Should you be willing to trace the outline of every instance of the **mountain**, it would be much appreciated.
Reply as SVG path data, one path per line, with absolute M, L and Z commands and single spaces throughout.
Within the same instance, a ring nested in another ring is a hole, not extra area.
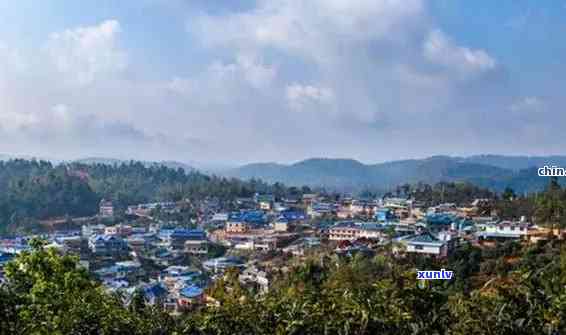
M 517 171 L 534 167 L 540 167 L 545 165 L 566 167 L 566 156 L 514 156 L 492 155 L 476 155 L 468 157 L 462 159 L 468 162 L 495 166 L 498 167 Z
M 274 163 L 262 163 L 250 164 L 227 172 L 227 175 L 244 179 L 259 178 L 269 182 L 282 182 L 289 185 L 330 186 L 345 189 L 351 189 L 356 188 L 368 181 L 371 177 L 371 170 L 365 165 L 357 161 L 349 159 L 337 159 L 313 158 L 290 165 L 285 165 Z
M 156 162 L 146 161 L 141 161 L 146 167 L 155 166 L 164 166 L 169 168 L 176 169 L 181 168 L 187 172 L 195 171 L 195 168 L 187 164 L 181 162 L 175 161 L 160 161 Z M 90 158 L 79 159 L 74 161 L 74 162 L 91 165 L 95 164 L 116 165 L 129 162 L 129 160 L 124 160 L 112 158 L 96 157 L 88 157 Z
M 547 184 L 548 180 L 537 175 L 536 166 L 549 165 L 566 166 L 566 156 L 555 156 L 541 157 L 482 155 L 466 157 L 435 156 L 424 159 L 401 160 L 376 164 L 364 164 L 358 161 L 350 159 L 339 159 L 317 158 L 309 159 L 288 165 L 275 163 L 260 163 L 250 164 L 226 171 L 226 175 L 244 179 L 259 178 L 269 182 L 281 182 L 293 186 L 307 185 L 313 187 L 321 186 L 332 189 L 353 191 L 369 188 L 385 191 L 405 183 L 434 183 L 442 181 L 467 181 L 495 190 L 500 191 L 508 186 L 512 187 L 518 192 L 530 192 L 542 189 Z
M 72 162 L 90 165 L 98 164 L 111 165 L 118 165 L 124 162 L 128 162 L 126 160 L 122 160 L 113 158 L 97 157 L 90 157 L 86 158 L 78 159 Z
M 9 154 L 1 153 L 0 156 L 0 161 L 5 161 L 17 159 L 32 160 L 45 161 L 49 161 L 55 164 L 62 162 L 62 160 L 61 159 L 45 157 L 41 156 L 30 155 L 20 154 Z

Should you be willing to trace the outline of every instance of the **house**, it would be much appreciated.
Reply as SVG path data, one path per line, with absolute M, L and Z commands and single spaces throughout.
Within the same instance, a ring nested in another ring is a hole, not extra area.
M 179 308 L 184 310 L 194 308 L 192 307 L 198 306 L 204 303 L 204 290 L 200 287 L 196 285 L 191 285 L 183 288 L 179 290 L 178 295 L 177 303 Z
M 207 240 L 205 236 L 204 238 L 192 238 L 185 241 L 185 244 L 184 249 L 186 253 L 191 254 L 200 255 L 207 254 L 208 252 L 208 245 L 209 245 Z
M 347 240 L 343 240 L 345 241 L 340 241 L 335 249 L 336 255 L 351 256 L 360 253 L 364 254 L 368 256 L 373 255 L 374 251 L 368 247 L 367 243 L 361 243 L 357 241 L 352 242 Z
M 300 197 L 297 195 L 290 195 L 282 199 L 283 204 L 290 207 L 298 205 L 300 201 Z
M 529 232 L 529 224 L 525 222 L 519 222 L 503 221 L 499 223 L 490 223 L 482 225 L 478 225 L 478 230 L 476 233 L 477 238 L 480 240 L 485 240 L 489 239 L 494 240 L 519 239 L 526 238 Z
M 121 262 L 116 262 L 115 265 L 117 272 L 117 278 L 126 278 L 137 279 L 143 276 L 145 273 L 139 261 L 123 261 Z
M 222 257 L 208 260 L 202 263 L 205 270 L 213 272 L 222 272 L 229 268 L 241 268 L 245 267 L 241 258 L 229 256 L 227 257 Z
M 184 266 L 174 265 L 175 266 L 170 266 L 163 270 L 159 278 L 161 280 L 166 280 L 166 278 L 191 277 L 199 276 L 201 273 L 199 270 L 192 268 L 188 266 Z
M 250 228 L 248 223 L 241 221 L 228 221 L 226 224 L 225 229 L 227 233 L 243 233 L 247 232 Z
M 428 214 L 425 218 L 426 224 L 429 230 L 437 232 L 439 231 L 451 229 L 455 222 L 460 220 L 454 215 L 449 213 L 445 213 L 441 212 L 442 213 L 432 213 Z
M 244 239 L 234 244 L 234 249 L 239 250 L 262 251 L 266 251 L 275 250 L 277 245 L 277 239 L 273 237 L 253 237 L 251 238 Z
M 99 215 L 102 217 L 113 217 L 114 215 L 114 207 L 112 201 L 107 200 L 103 198 L 100 202 L 99 207 Z
M 254 201 L 258 204 L 260 209 L 270 211 L 273 207 L 274 201 L 275 199 L 273 195 L 260 195 L 256 194 Z
M 206 234 L 204 231 L 196 229 L 185 229 L 177 228 L 172 231 L 166 238 L 166 242 L 168 246 L 171 250 L 186 250 L 186 241 L 194 241 L 198 246 L 206 242 Z
M 280 212 L 280 216 L 281 216 L 291 222 L 296 221 L 302 221 L 306 220 L 306 215 L 304 211 L 298 210 L 287 209 L 285 210 Z
M 274 223 L 274 230 L 277 232 L 286 232 L 288 231 L 290 227 L 290 223 L 289 220 L 282 216 L 280 216 Z
M 83 238 L 88 239 L 90 236 L 95 235 L 100 235 L 104 234 L 106 226 L 104 224 L 90 225 L 92 224 L 81 225 L 81 234 Z
M 344 221 L 346 222 L 341 222 L 337 224 L 329 229 L 329 240 L 336 241 L 348 240 L 352 241 L 356 239 L 359 233 L 359 229 L 355 223 L 350 221 Z
M 399 197 L 385 197 L 382 201 L 383 207 L 396 208 L 411 208 L 413 205 L 413 200 L 405 198 Z
M 458 209 L 455 203 L 442 203 L 437 206 L 428 208 L 427 213 L 427 214 L 446 213 L 450 213 L 454 214 L 458 212 Z
M 259 269 L 254 265 L 246 268 L 242 272 L 239 276 L 239 281 L 244 285 L 251 286 L 259 291 L 259 292 L 264 293 L 268 292 L 269 288 L 270 281 L 267 272 L 263 271 Z
M 397 218 L 394 214 L 392 209 L 385 207 L 381 208 L 380 208 L 375 211 L 375 219 L 379 222 L 383 223 L 387 223 L 393 221 L 395 221 Z
M 307 208 L 307 212 L 308 216 L 313 218 L 320 217 L 325 215 L 332 214 L 335 210 L 335 206 L 332 205 L 334 204 L 326 203 L 314 203 Z
M 400 237 L 395 240 L 401 244 L 405 246 L 405 252 L 410 253 L 424 254 L 436 256 L 441 257 L 446 257 L 448 254 L 448 246 L 447 242 L 441 240 L 436 237 L 428 232 L 424 232 L 426 233 L 415 235 L 409 235 Z M 399 248 L 396 249 L 399 251 Z
M 248 211 L 244 211 L 240 213 L 240 220 L 247 223 L 254 225 L 259 225 L 266 224 L 267 222 L 267 217 L 264 211 L 260 210 L 252 210 Z
M 123 237 L 125 237 L 129 236 L 132 232 L 132 226 L 128 225 L 127 225 L 120 224 L 116 225 L 105 227 L 104 234 L 107 235 L 115 235 Z
M 62 245 L 65 251 L 68 252 L 80 252 L 82 243 L 82 239 L 81 236 L 60 236 L 62 237 L 57 237 L 55 240 Z
M 319 198 L 317 194 L 303 194 L 302 197 L 302 201 L 304 205 L 309 206 L 315 202 L 318 201 L 318 197 Z
M 329 229 L 329 240 L 336 241 L 352 241 L 356 240 L 360 238 L 375 239 L 379 239 L 383 236 L 385 228 L 383 225 L 374 223 L 368 223 L 347 221 L 343 221 L 338 223 Z
M 133 235 L 127 238 L 126 241 L 130 249 L 131 249 L 138 252 L 141 251 L 147 250 L 150 244 L 148 240 L 144 235 L 140 234 L 138 235 Z
M 321 246 L 320 245 L 320 239 L 315 237 L 305 237 L 299 239 L 282 249 L 283 252 L 290 253 L 296 256 L 303 256 L 307 250 Z
M 147 203 L 129 206 L 128 207 L 126 213 L 129 215 L 134 215 L 142 217 L 146 217 L 151 215 L 152 211 L 157 210 L 168 213 L 175 213 L 180 211 L 180 209 L 175 202 L 156 202 L 154 203 Z
M 170 266 L 159 275 L 159 280 L 170 293 L 171 297 L 176 299 L 177 307 L 183 309 L 190 307 L 201 302 L 202 294 L 202 285 L 201 276 L 202 274 L 199 270 L 185 266 Z
M 113 292 L 124 290 L 127 290 L 130 286 L 130 285 L 127 281 L 120 279 L 107 279 L 103 281 L 103 285 L 105 286 L 108 291 Z
M 94 235 L 89 238 L 88 244 L 91 251 L 96 254 L 110 256 L 114 256 L 127 253 L 127 244 L 121 237 L 114 235 Z
M 473 207 L 477 207 L 476 208 L 490 205 L 490 204 L 492 201 L 490 199 L 486 198 L 476 198 L 471 204 Z
M 116 262 L 114 265 L 96 270 L 94 273 L 98 278 L 108 282 L 119 280 L 126 280 L 131 282 L 135 282 L 143 277 L 145 274 L 145 272 L 138 261 L 124 261 L 122 262 Z
M 347 219 L 351 219 L 353 218 L 353 214 L 351 210 L 347 209 L 341 208 L 336 213 L 337 218 L 340 219 L 344 220 Z
M 353 215 L 359 215 L 370 216 L 370 217 L 374 215 L 378 208 L 376 203 L 371 201 L 363 200 L 353 200 L 350 206 L 350 210 Z
M 216 213 L 212 216 L 211 220 L 212 222 L 216 222 L 223 223 L 227 221 L 228 221 L 228 213 Z
M 153 305 L 164 305 L 167 300 L 169 292 L 162 283 L 158 282 L 151 282 L 153 283 L 144 284 L 140 285 L 139 288 L 145 299 L 148 304 Z

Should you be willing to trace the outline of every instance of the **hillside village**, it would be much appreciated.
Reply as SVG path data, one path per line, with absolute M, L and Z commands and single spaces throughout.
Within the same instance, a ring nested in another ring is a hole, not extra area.
M 39 236 L 62 254 L 73 254 L 79 257 L 81 266 L 85 268 L 111 292 L 122 292 L 128 301 L 136 292 L 143 294 L 148 303 L 161 306 L 173 314 L 215 303 L 214 298 L 208 293 L 218 280 L 235 271 L 241 284 L 257 294 L 268 292 L 274 276 L 288 270 L 291 263 L 298 262 L 310 255 L 334 255 L 348 258 L 357 254 L 372 255 L 387 252 L 398 259 L 412 255 L 437 259 L 446 258 L 464 245 L 473 245 L 480 248 L 492 248 L 506 241 L 516 241 L 527 244 L 547 239 L 553 234 L 557 237 L 561 231 L 535 225 L 526 216 L 514 221 L 500 220 L 496 211 L 490 209 L 491 199 L 476 199 L 468 203 L 442 203 L 428 207 L 409 197 L 388 197 L 369 199 L 344 195 L 332 196 L 315 193 L 308 193 L 293 197 L 277 197 L 271 194 L 256 194 L 252 197 L 235 199 L 229 202 L 207 199 L 146 203 L 128 206 L 123 212 L 114 207 L 112 199 L 101 199 L 99 206 L 99 213 L 93 217 L 81 218 L 67 227 Z M 18 254 L 28 249 L 32 234 L 0 238 L 0 280 L 2 280 L 2 266 Z M 186 207 L 196 209 L 199 215 L 190 222 L 180 222 L 169 219 Z

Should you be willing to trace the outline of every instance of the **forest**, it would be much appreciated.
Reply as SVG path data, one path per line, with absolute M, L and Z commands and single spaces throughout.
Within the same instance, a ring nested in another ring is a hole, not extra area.
M 531 245 L 509 242 L 485 249 L 467 245 L 446 260 L 418 257 L 390 257 L 387 249 L 373 257 L 358 255 L 346 258 L 327 254 L 314 254 L 303 261 L 290 263 L 289 270 L 276 275 L 272 289 L 262 296 L 240 285 L 236 272 L 231 270 L 208 291 L 212 304 L 174 317 L 157 306 L 148 305 L 141 295 L 135 293 L 130 300 L 120 293 L 109 294 L 81 268 L 73 256 L 61 256 L 53 248 L 45 248 L 42 240 L 33 240 L 33 251 L 22 253 L 5 266 L 6 283 L 0 287 L 0 334 L 514 334 L 563 334 L 566 330 L 566 246 L 563 241 L 553 239 Z M 422 282 L 416 279 L 416 269 L 446 269 L 454 270 L 454 280 Z
M 211 176 L 192 171 L 187 173 L 182 169 L 174 169 L 159 165 L 146 166 L 142 163 L 133 161 L 114 165 L 73 163 L 54 165 L 50 162 L 31 160 L 0 161 L 0 232 L 13 231 L 32 226 L 39 220 L 65 216 L 76 217 L 93 215 L 97 213 L 99 201 L 103 198 L 111 199 L 119 210 L 129 205 L 161 200 L 172 201 L 214 198 L 224 200 L 239 197 L 249 197 L 256 193 L 269 193 L 279 197 L 291 194 L 298 195 L 303 191 L 310 192 L 308 188 L 288 188 L 278 183 L 270 185 L 258 180 L 243 181 L 233 178 Z

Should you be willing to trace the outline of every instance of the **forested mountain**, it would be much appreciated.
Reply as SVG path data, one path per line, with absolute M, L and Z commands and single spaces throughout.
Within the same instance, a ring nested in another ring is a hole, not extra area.
M 435 156 L 424 159 L 402 160 L 370 165 L 361 163 L 355 160 L 345 159 L 310 159 L 289 165 L 270 163 L 249 164 L 226 172 L 227 175 L 246 179 L 251 178 L 260 178 L 269 182 L 281 182 L 291 185 L 323 186 L 329 188 L 352 191 L 369 188 L 386 191 L 401 184 L 422 182 L 431 184 L 443 181 L 469 181 L 496 191 L 501 191 L 506 187 L 511 187 L 519 193 L 541 191 L 549 180 L 537 176 L 536 166 L 549 165 L 566 166 L 566 156 L 532 157 L 519 157 L 487 155 L 463 158 L 459 157 Z
M 124 163 L 127 164 L 131 161 L 126 160 L 122 160 L 113 158 L 93 157 L 89 157 L 72 161 L 72 163 L 86 164 L 91 165 L 97 164 L 110 165 L 120 165 Z M 186 172 L 194 171 L 195 168 L 187 164 L 181 162 L 175 161 L 141 161 L 142 164 L 147 167 L 156 166 L 163 166 L 174 169 L 182 168 Z
M 74 163 L 55 165 L 45 161 L 12 160 L 0 162 L 0 231 L 10 228 L 26 226 L 30 219 L 44 219 L 68 215 L 73 216 L 94 215 L 97 211 L 99 202 L 102 198 L 111 199 L 118 208 L 124 208 L 128 205 L 146 202 L 163 200 L 200 199 L 207 197 L 215 197 L 219 199 L 233 199 L 237 197 L 248 197 L 256 193 L 271 193 L 280 197 L 289 192 L 301 192 L 297 189 L 290 190 L 279 184 L 269 185 L 258 180 L 245 181 L 205 175 L 194 171 L 188 172 L 181 168 L 174 169 L 158 164 L 149 165 L 139 162 L 131 162 L 111 165 Z
M 492 155 L 476 155 L 462 158 L 464 161 L 469 162 L 494 166 L 506 169 L 517 170 L 515 171 L 546 165 L 566 166 L 566 156 L 561 156 L 557 155 L 551 156 L 514 156 Z

